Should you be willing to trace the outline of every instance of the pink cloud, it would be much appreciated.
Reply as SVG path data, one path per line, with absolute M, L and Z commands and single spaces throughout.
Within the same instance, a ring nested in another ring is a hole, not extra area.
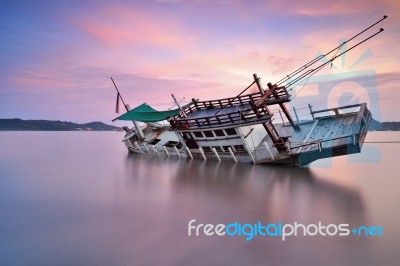
M 341 15 L 360 14 L 376 10 L 377 2 L 373 0 L 354 0 L 350 2 L 346 0 L 326 1 L 310 1 L 306 0 L 292 1 L 288 6 L 288 3 L 283 1 L 275 0 L 265 2 L 263 9 L 265 13 L 274 13 L 278 12 L 282 14 L 282 15 L 289 14 L 301 15 L 314 17 L 319 16 L 336 16 Z M 380 6 L 388 6 L 392 5 L 394 1 L 386 0 L 379 3 Z
M 345 4 L 336 2 L 329 2 L 331 3 L 322 2 L 319 3 L 319 5 L 317 1 L 314 6 L 310 6 L 306 7 L 302 6 L 297 7 L 294 11 L 295 14 L 310 16 L 319 16 L 338 15 L 354 13 L 358 12 L 357 11 L 349 6 Z
M 181 26 L 176 18 L 167 15 L 159 14 L 155 15 L 129 7 L 121 7 L 117 6 L 107 7 L 104 6 L 94 11 L 90 17 L 83 16 L 73 19 L 73 23 L 86 33 L 110 47 L 116 48 L 125 45 L 153 45 L 165 47 L 179 48 L 186 47 L 192 43 L 197 38 L 194 34 L 186 32 Z
M 33 88 L 39 91 L 49 90 L 54 89 L 54 90 L 72 88 L 73 84 L 69 79 L 61 78 L 59 72 L 55 72 L 54 70 L 48 69 L 42 69 L 34 71 L 24 70 L 22 69 L 17 71 L 13 75 L 9 75 L 5 80 L 5 83 L 11 85 L 15 88 Z

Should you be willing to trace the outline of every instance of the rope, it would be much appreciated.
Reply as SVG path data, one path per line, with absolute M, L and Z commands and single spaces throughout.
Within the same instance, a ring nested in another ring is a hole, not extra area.
M 257 158 L 257 154 L 255 145 L 252 134 L 251 133 L 252 133 L 249 125 L 250 132 L 250 135 L 252 142 L 254 149 L 253 147 L 254 151 L 254 155 L 255 159 Z
M 294 100 L 298 94 L 302 91 L 305 86 L 310 78 L 312 76 L 320 70 L 318 70 L 312 73 L 312 74 L 308 76 L 305 82 L 300 90 L 293 96 L 292 100 Z M 289 89 L 291 90 L 294 88 Z
M 332 57 L 330 61 L 331 63 L 331 70 L 333 66 L 333 61 L 336 55 L 340 50 L 341 47 L 345 44 L 346 44 L 346 41 L 344 41 L 344 42 L 340 44 L 337 48 L 335 53 Z

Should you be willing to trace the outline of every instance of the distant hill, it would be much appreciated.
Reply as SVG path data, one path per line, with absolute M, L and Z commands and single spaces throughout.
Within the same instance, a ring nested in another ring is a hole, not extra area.
M 62 121 L 40 120 L 24 120 L 16 118 L 14 119 L 0 119 L 0 131 L 120 131 L 121 128 L 110 125 L 100 122 L 93 122 L 82 124 L 75 123 L 71 122 Z M 379 122 L 373 119 L 370 126 L 369 131 L 400 131 L 400 122 Z
M 371 124 L 369 130 L 372 131 L 400 131 L 400 122 L 379 122 L 373 119 L 371 122 Z
M 25 120 L 14 118 L 16 119 L 0 119 L 0 131 L 117 131 L 121 128 L 105 124 L 101 122 L 92 122 L 83 124 L 79 124 L 71 122 L 60 121 L 40 120 Z

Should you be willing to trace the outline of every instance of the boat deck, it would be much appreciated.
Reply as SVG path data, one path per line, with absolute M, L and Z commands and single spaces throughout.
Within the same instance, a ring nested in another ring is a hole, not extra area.
M 244 103 L 242 104 L 235 104 L 224 106 L 209 106 L 206 108 L 198 108 L 186 114 L 187 117 L 170 121 L 173 130 L 178 131 L 188 131 L 202 129 L 234 127 L 255 124 L 263 123 L 271 121 L 272 115 L 266 107 L 252 108 L 249 103 Z
M 358 113 L 349 113 L 336 116 L 322 117 L 315 120 L 299 124 L 300 130 L 295 131 L 292 127 L 281 124 L 274 125 L 280 136 L 291 136 L 291 140 L 290 147 L 292 148 L 290 154 L 280 154 L 273 144 L 269 137 L 265 137 L 263 141 L 258 145 L 254 151 L 254 156 L 256 161 L 262 160 L 262 162 L 280 159 L 289 158 L 290 155 L 335 148 L 344 147 L 348 145 L 355 144 L 355 135 L 359 134 L 361 124 L 357 122 L 357 117 Z M 264 145 L 267 144 L 268 148 Z
M 187 131 L 208 128 L 215 128 L 234 127 L 268 122 L 273 118 L 267 106 L 284 102 L 288 102 L 290 97 L 285 87 L 277 87 L 270 93 L 261 94 L 261 92 L 239 95 L 234 97 L 207 101 L 199 101 L 193 100 L 193 104 L 187 107 L 177 116 L 169 120 L 171 125 L 171 130 L 176 131 Z
M 236 113 L 241 111 L 244 112 L 252 107 L 248 103 L 247 104 L 237 105 L 228 106 L 224 108 L 218 107 L 220 108 L 216 108 L 198 109 L 192 113 L 188 113 L 187 116 L 189 118 L 200 118 L 211 117 L 219 114 L 220 115 L 226 115 L 230 113 Z

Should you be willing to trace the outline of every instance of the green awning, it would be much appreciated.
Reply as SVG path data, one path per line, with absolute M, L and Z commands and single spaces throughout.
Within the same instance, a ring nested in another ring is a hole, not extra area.
M 168 118 L 173 117 L 179 114 L 180 110 L 178 107 L 178 109 L 163 111 L 158 111 L 154 109 L 150 106 L 145 103 L 144 103 L 113 120 L 126 120 L 130 121 L 151 122 L 156 122 L 168 119 Z M 191 102 L 181 108 L 185 108 L 188 106 L 192 104 L 192 102 Z

